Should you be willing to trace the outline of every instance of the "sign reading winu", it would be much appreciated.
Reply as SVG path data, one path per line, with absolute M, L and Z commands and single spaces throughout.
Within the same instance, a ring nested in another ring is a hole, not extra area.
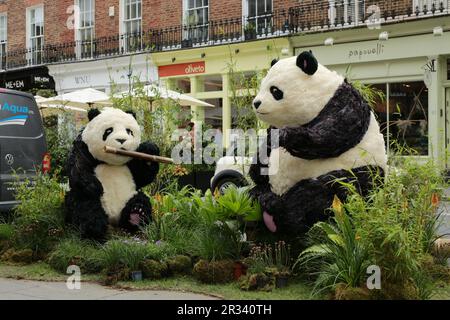
M 205 61 L 196 62 L 161 66 L 158 67 L 159 77 L 168 77 L 173 76 L 186 75 L 201 74 L 206 72 Z

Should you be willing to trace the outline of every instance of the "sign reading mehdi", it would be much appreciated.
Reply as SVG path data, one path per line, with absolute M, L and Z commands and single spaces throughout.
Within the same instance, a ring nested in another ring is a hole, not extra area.
M 197 62 L 178 64 L 162 66 L 159 66 L 158 70 L 160 78 L 161 77 L 167 77 L 172 76 L 187 75 L 200 74 L 205 73 L 206 69 L 204 60 L 200 62 Z

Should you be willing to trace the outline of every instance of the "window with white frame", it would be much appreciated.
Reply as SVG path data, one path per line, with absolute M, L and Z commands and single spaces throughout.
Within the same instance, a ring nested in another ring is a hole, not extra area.
M 273 0 L 247 0 L 247 8 L 245 8 L 247 13 L 247 23 L 246 30 L 255 30 L 257 34 L 262 34 L 271 33 L 272 29 L 272 24 Z
M 124 26 L 124 30 L 126 34 L 137 34 L 141 33 L 142 13 L 142 5 L 141 0 L 124 0 L 124 16 L 123 20 Z
M 124 38 L 124 45 L 126 51 L 137 51 L 141 44 L 142 20 L 142 0 L 122 0 L 124 13 L 123 14 L 123 32 L 125 33 Z
M 366 4 L 365 6 L 365 0 L 330 0 L 330 16 L 331 24 L 336 25 L 351 25 L 356 23 L 358 19 L 358 23 L 364 20 Z M 358 15 L 355 15 L 357 11 Z
M 82 58 L 91 58 L 93 49 L 93 43 L 95 28 L 95 0 L 78 0 L 77 3 L 79 10 L 79 15 L 77 23 L 77 28 L 76 33 L 78 56 Z
M 38 6 L 40 7 L 27 8 L 28 26 L 28 44 L 30 51 L 30 55 L 28 58 L 31 64 L 38 64 L 42 63 L 42 55 L 44 43 L 44 11 L 43 6 Z
M 5 14 L 0 14 L 0 69 L 5 69 L 6 59 L 7 39 L 7 15 Z
M 195 43 L 207 42 L 208 38 L 209 8 L 209 0 L 184 0 L 184 39 L 191 40 Z

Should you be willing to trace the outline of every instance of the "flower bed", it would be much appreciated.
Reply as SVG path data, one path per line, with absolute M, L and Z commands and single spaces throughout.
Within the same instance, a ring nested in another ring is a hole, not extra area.
M 64 189 L 53 178 L 40 175 L 34 189 L 19 189 L 19 198 L 24 200 L 10 223 L 0 224 L 0 256 L 3 261 L 19 264 L 27 264 L 43 260 L 63 275 L 70 264 L 79 266 L 83 274 L 99 274 L 106 284 L 143 279 L 145 283 L 166 279 L 184 277 L 201 283 L 222 285 L 230 282 L 244 292 L 253 291 L 262 293 L 290 290 L 300 281 L 303 289 L 310 286 L 313 298 L 327 295 L 333 299 L 428 299 L 438 284 L 450 284 L 449 268 L 445 265 L 450 253 L 446 246 L 435 247 L 438 219 L 436 214 L 445 182 L 432 163 L 420 165 L 404 161 L 400 170 L 392 171 L 384 184 L 365 197 L 353 193 L 343 202 L 336 198 L 333 204 L 331 221 L 318 223 L 308 234 L 306 241 L 295 239 L 276 240 L 263 229 L 260 206 L 252 200 L 245 189 L 230 188 L 222 195 L 185 188 L 168 190 L 152 195 L 153 221 L 134 236 L 115 231 L 111 233 L 110 240 L 102 244 L 80 239 L 76 231 L 65 226 L 62 217 Z M 367 283 L 369 266 L 378 266 L 381 272 L 381 290 L 368 290 Z

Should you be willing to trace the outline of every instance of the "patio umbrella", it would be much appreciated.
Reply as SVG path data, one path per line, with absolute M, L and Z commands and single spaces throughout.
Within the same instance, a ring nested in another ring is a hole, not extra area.
M 56 114 L 60 114 L 62 112 L 70 112 L 87 113 L 87 110 L 82 108 L 77 107 L 73 107 L 65 105 L 45 105 L 37 104 L 39 105 L 39 109 L 42 117 L 48 116 Z
M 46 99 L 38 104 L 45 106 L 46 105 L 62 105 L 71 107 L 82 108 L 86 109 L 91 107 L 95 104 L 108 105 L 112 104 L 107 94 L 101 91 L 90 88 L 79 90 L 65 94 L 60 95 Z
M 171 99 L 178 102 L 182 106 L 195 106 L 212 107 L 216 107 L 213 105 L 198 99 L 192 97 L 186 94 L 182 94 L 175 91 L 166 89 L 166 88 L 154 85 L 147 85 L 143 87 L 143 92 L 146 98 L 156 98 L 158 97 L 162 99 Z M 118 98 L 129 96 L 130 93 L 127 91 L 113 95 Z M 137 96 L 140 94 L 135 90 L 131 92 L 131 96 Z
M 38 95 L 35 96 L 34 97 L 37 104 L 38 104 L 48 99 Z

